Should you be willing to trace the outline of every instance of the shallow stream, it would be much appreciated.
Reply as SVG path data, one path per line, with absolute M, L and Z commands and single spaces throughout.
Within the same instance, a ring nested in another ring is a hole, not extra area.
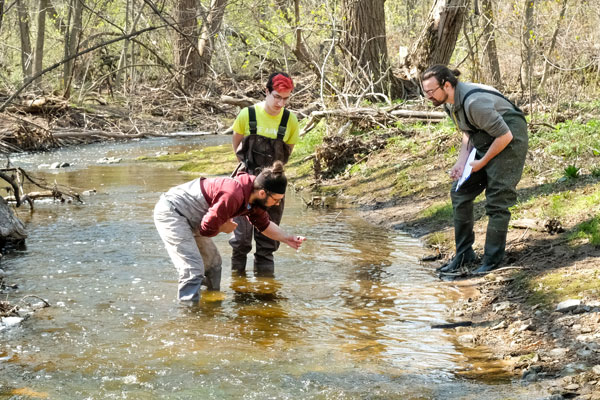
M 431 267 L 417 262 L 422 245 L 410 236 L 368 224 L 349 209 L 306 209 L 298 195 L 289 191 L 282 227 L 309 239 L 299 252 L 282 245 L 276 256 L 276 278 L 257 278 L 250 269 L 246 277 L 231 276 L 227 235 L 221 234 L 215 240 L 223 256 L 222 293 L 205 294 L 198 307 L 182 307 L 175 302 L 176 274 L 153 226 L 152 209 L 161 192 L 192 177 L 174 169 L 135 161 L 138 155 L 152 155 L 159 151 L 178 151 L 224 141 L 222 137 L 211 136 L 199 138 L 142 140 L 128 143 L 88 145 L 48 153 L 15 155 L 12 162 L 45 178 L 83 190 L 95 189 L 98 194 L 85 198 L 85 204 L 61 204 L 39 200 L 32 214 L 25 205 L 17 212 L 28 228 L 27 248 L 2 258 L 6 282 L 19 285 L 2 296 L 15 303 L 29 293 L 44 298 L 52 305 L 33 314 L 18 327 L 0 331 L 0 398 L 105 399 L 542 399 L 539 388 L 514 382 L 501 372 L 501 365 L 483 350 L 459 345 L 453 332 L 429 328 L 433 324 L 445 322 L 445 312 L 458 295 L 435 277 Z M 58 162 L 70 162 L 73 166 L 56 170 L 37 169 L 37 165 Z M 120 164 L 100 165 L 95 162 L 103 157 L 123 157 Z

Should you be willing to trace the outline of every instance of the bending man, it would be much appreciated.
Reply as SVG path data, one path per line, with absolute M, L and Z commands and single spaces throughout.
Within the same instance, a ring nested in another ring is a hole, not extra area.
M 486 235 L 482 264 L 474 273 L 483 273 L 497 268 L 504 257 L 508 226 L 511 214 L 508 208 L 515 204 L 517 199 L 516 187 L 521 178 L 528 146 L 527 125 L 523 112 L 494 88 L 483 85 L 458 81 L 459 71 L 450 69 L 442 65 L 434 65 L 424 72 L 421 77 L 423 93 L 436 106 L 442 105 L 463 134 L 459 158 L 449 173 L 454 181 L 451 191 L 456 251 L 455 257 L 440 269 L 441 272 L 451 272 L 476 259 L 472 246 L 474 242 L 474 227 L 473 204 L 474 200 L 484 189 L 486 196 L 486 213 L 489 218 Z M 475 160 L 470 163 L 472 170 L 470 178 L 456 191 L 457 180 L 462 174 L 468 157 L 473 147 L 477 150 Z
M 279 162 L 261 172 L 257 177 L 240 171 L 235 178 L 199 178 L 172 188 L 160 198 L 154 209 L 154 218 L 155 224 L 169 255 L 179 274 L 178 285 L 178 300 L 198 302 L 203 281 L 209 290 L 220 290 L 221 268 L 221 257 L 211 238 L 221 232 L 230 233 L 238 226 L 231 218 L 238 217 L 246 219 L 263 234 L 273 240 L 283 242 L 295 249 L 299 248 L 304 238 L 299 236 L 289 235 L 268 218 L 267 209 L 278 204 L 284 199 L 287 182 L 283 169 L 283 164 Z
M 233 126 L 234 133 L 232 142 L 234 151 L 247 172 L 253 175 L 257 175 L 261 169 L 272 165 L 274 161 L 280 161 L 286 163 L 299 137 L 298 121 L 296 116 L 284 107 L 290 97 L 294 87 L 292 79 L 286 74 L 281 72 L 275 72 L 269 76 L 266 86 L 266 97 L 264 101 L 253 106 L 245 108 L 238 115 Z M 254 270 L 260 275 L 272 275 L 274 271 L 274 258 L 273 253 L 279 248 L 279 243 L 262 234 L 244 219 L 235 219 L 238 225 L 234 232 L 234 236 L 229 242 L 232 247 L 232 269 L 241 273 L 245 272 L 247 260 L 247 254 L 252 250 L 252 237 L 256 244 L 254 258 Z M 270 219 L 277 224 L 281 222 L 284 206 L 284 200 L 268 210 Z

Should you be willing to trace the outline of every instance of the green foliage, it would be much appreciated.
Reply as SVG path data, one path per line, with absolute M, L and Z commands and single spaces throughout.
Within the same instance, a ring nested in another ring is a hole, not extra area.
M 576 167 L 576 166 L 572 164 L 564 168 L 564 176 L 569 179 L 575 179 L 579 177 L 580 173 L 580 168 Z
M 316 127 L 301 137 L 298 143 L 294 147 L 290 162 L 295 162 L 302 159 L 311 154 L 313 154 L 317 146 L 323 142 L 323 138 L 326 134 L 326 122 L 323 118 Z
M 581 223 L 576 226 L 573 232 L 569 235 L 569 239 L 573 241 L 577 239 L 587 240 L 591 244 L 595 246 L 600 246 L 600 216 L 596 215 L 596 216 L 587 221 Z
M 451 202 L 447 201 L 446 202 L 433 204 L 421 212 L 420 217 L 436 220 L 443 221 L 447 221 L 451 219 L 453 215 L 453 210 Z
M 598 153 L 598 143 L 600 143 L 600 120 L 592 119 L 583 124 L 573 121 L 568 121 L 557 124 L 555 129 L 551 130 L 543 129 L 530 136 L 530 148 L 544 148 L 548 154 L 569 158 L 573 158 L 580 155 Z
M 531 305 L 540 305 L 545 308 L 551 308 L 561 301 L 572 298 L 581 298 L 587 292 L 600 291 L 600 279 L 598 279 L 598 271 L 582 270 L 584 271 L 570 272 L 567 274 L 559 272 L 554 272 L 539 276 L 533 276 L 527 271 L 518 272 L 513 275 L 513 289 L 517 289 L 527 294 L 527 303 Z
M 600 178 L 600 167 L 593 167 L 591 170 L 591 175 L 596 178 Z

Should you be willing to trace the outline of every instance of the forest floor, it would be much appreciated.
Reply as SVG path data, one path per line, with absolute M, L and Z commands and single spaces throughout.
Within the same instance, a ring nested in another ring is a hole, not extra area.
M 542 117 L 536 122 L 530 122 L 530 148 L 523 177 L 518 187 L 519 202 L 511 210 L 513 215 L 507 243 L 507 254 L 501 268 L 484 276 L 473 276 L 467 267 L 454 276 L 441 277 L 440 284 L 461 288 L 465 296 L 449 311 L 448 320 L 462 325 L 455 328 L 459 342 L 466 346 L 485 346 L 515 374 L 525 381 L 547 380 L 553 384 L 553 392 L 565 398 L 600 399 L 600 168 L 600 120 L 583 108 L 571 118 Z M 287 167 L 289 177 L 310 206 L 335 206 L 341 203 L 358 209 L 368 221 L 388 229 L 402 230 L 420 238 L 425 244 L 423 263 L 431 268 L 432 274 L 453 252 L 452 212 L 449 193 L 451 183 L 447 173 L 456 159 L 459 137 L 449 121 L 436 124 L 404 124 L 399 121 L 383 128 L 365 120 L 340 135 L 344 120 L 322 122 L 301 138 Z M 141 101 L 148 115 L 135 114 L 153 129 L 181 129 L 187 125 L 221 131 L 232 122 L 236 110 L 230 107 L 219 111 L 214 104 L 205 101 L 189 102 L 186 111 L 177 111 L 158 96 L 152 101 Z M 179 163 L 181 169 L 192 173 L 221 174 L 230 172 L 235 161 L 229 145 L 182 154 L 165 155 L 149 160 Z M 119 132 L 140 130 L 128 111 L 121 119 L 112 112 L 99 112 L 100 106 L 83 112 L 66 112 L 56 120 L 72 119 L 71 125 L 85 124 L 87 130 L 114 128 Z M 20 114 L 10 120 L 18 129 L 5 128 L 4 132 L 17 132 L 9 142 L 30 131 L 44 131 L 48 124 Z M 475 251 L 481 256 L 487 221 L 484 195 L 476 200 Z M 245 96 L 260 98 L 260 88 L 254 87 L 243 92 Z M 289 106 L 295 110 L 308 101 L 299 98 Z M 557 311 L 557 305 L 566 300 L 572 300 L 566 307 Z M 137 129 L 123 129 L 129 123 L 136 125 Z

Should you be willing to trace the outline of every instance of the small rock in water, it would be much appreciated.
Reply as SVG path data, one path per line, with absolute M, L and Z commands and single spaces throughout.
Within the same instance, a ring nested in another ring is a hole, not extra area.
M 82 195 L 85 196 L 90 196 L 96 194 L 96 189 L 89 189 L 91 190 L 86 190 L 82 192 Z
M 575 309 L 581 304 L 581 300 L 577 299 L 570 299 L 559 303 L 556 308 L 556 311 L 566 313 L 571 311 Z
M 2 325 L 6 326 L 7 327 L 15 326 L 19 324 L 23 321 L 23 318 L 19 317 L 3 317 L 1 320 Z
M 48 167 L 51 169 L 56 169 L 69 167 L 71 166 L 70 163 L 64 162 L 54 162 Z
M 121 162 L 122 159 L 121 158 L 111 157 L 104 157 L 102 158 L 97 160 L 97 163 L 100 164 L 113 164 Z

